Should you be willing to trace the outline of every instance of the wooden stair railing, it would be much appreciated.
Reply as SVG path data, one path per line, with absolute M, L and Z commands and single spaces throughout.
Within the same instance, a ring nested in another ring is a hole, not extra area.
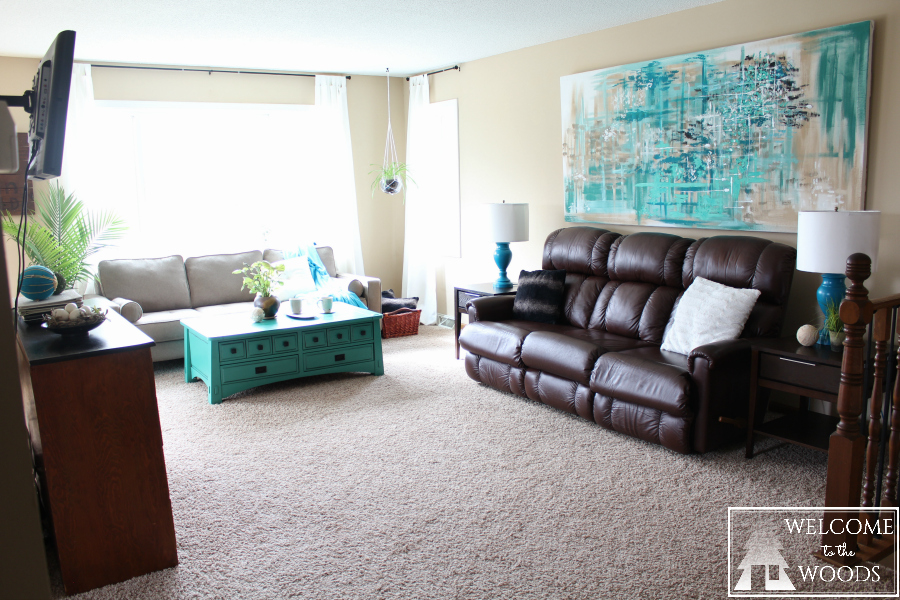
M 884 532 L 886 519 L 894 514 L 881 509 L 897 506 L 897 489 L 900 472 L 900 370 L 894 348 L 897 332 L 897 316 L 900 305 L 900 294 L 870 301 L 864 283 L 871 273 L 871 261 L 865 254 L 855 254 L 848 257 L 846 274 L 852 283 L 840 307 L 840 316 L 844 323 L 845 341 L 837 409 L 841 420 L 829 443 L 825 507 L 863 507 L 860 512 L 829 512 L 826 518 L 827 527 L 822 539 L 822 545 L 837 546 L 843 544 L 849 552 L 844 556 L 830 556 L 826 560 L 843 564 L 851 564 L 863 561 L 878 561 L 892 552 L 894 535 L 873 535 L 873 529 Z M 835 518 L 844 520 L 857 518 L 867 525 L 859 534 L 850 533 L 842 526 L 833 534 L 830 525 Z M 872 389 L 868 407 L 868 437 L 861 430 L 865 390 Z M 863 338 L 869 325 L 868 342 Z M 875 357 L 870 357 L 873 345 Z

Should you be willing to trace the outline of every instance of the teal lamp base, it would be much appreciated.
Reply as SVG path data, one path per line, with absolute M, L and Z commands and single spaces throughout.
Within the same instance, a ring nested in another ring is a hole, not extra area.
M 497 242 L 497 248 L 494 254 L 495 263 L 499 269 L 499 275 L 493 285 L 494 290 L 502 290 L 512 288 L 512 283 L 507 275 L 507 269 L 511 261 L 512 255 L 508 242 Z
M 827 315 L 827 309 L 829 305 L 834 305 L 839 306 L 843 300 L 846 292 L 845 278 L 845 274 L 822 274 L 823 281 L 817 290 L 817 300 L 823 315 Z M 828 331 L 823 327 L 819 332 L 819 338 L 817 344 L 823 346 L 830 346 L 830 340 Z

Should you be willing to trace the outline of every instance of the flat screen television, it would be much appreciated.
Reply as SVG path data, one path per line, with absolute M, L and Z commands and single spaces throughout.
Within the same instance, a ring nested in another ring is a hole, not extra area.
M 37 153 L 28 172 L 29 179 L 51 179 L 60 175 L 62 165 L 69 95 L 73 65 L 75 39 L 76 35 L 75 31 L 67 30 L 58 34 L 41 61 L 33 81 L 29 131 L 29 139 L 34 153 L 34 144 L 37 143 Z

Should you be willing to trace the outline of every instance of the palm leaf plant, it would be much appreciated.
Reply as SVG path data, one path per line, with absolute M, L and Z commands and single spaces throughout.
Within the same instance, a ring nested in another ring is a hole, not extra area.
M 105 248 L 109 247 L 111 242 L 122 238 L 127 230 L 126 223 L 111 210 L 90 211 L 72 194 L 67 194 L 60 184 L 52 183 L 47 193 L 41 193 L 33 219 L 29 221 L 24 239 L 18 239 L 19 223 L 8 211 L 2 218 L 3 233 L 23 247 L 31 263 L 44 266 L 64 277 L 67 288 L 92 277 L 89 267 L 89 259 Z

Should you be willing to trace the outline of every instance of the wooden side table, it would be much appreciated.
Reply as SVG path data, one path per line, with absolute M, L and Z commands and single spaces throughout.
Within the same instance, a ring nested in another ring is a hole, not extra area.
M 61 336 L 37 326 L 18 325 L 18 361 L 27 424 L 43 490 L 49 506 L 63 583 L 67 594 L 78 593 L 178 564 L 174 524 L 168 485 L 150 349 L 154 341 L 116 313 L 109 311 L 107 321 L 85 336 Z
M 791 338 L 757 342 L 752 345 L 750 395 L 746 448 L 746 458 L 752 458 L 754 433 L 810 448 L 827 452 L 830 436 L 836 429 L 839 418 L 807 410 L 810 398 L 836 403 L 840 382 L 842 354 L 820 346 L 806 347 Z M 765 403 L 757 403 L 761 389 L 777 390 L 802 396 L 799 413 L 788 415 L 757 425 L 757 418 L 765 414 Z
M 515 295 L 517 288 L 517 283 L 510 288 L 502 290 L 495 290 L 492 283 L 479 283 L 454 288 L 454 294 L 456 310 L 455 315 L 455 345 L 456 359 L 459 359 L 460 350 L 459 339 L 461 328 L 461 315 L 466 314 L 466 306 L 469 300 L 486 296 Z

